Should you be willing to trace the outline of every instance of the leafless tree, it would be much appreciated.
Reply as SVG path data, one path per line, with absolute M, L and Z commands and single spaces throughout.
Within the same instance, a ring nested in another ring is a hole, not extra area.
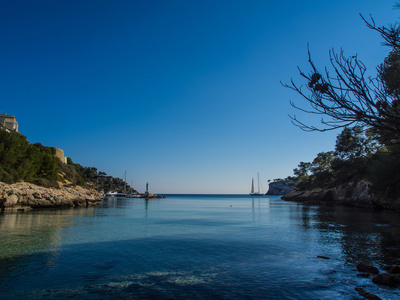
M 378 66 L 376 78 L 367 76 L 367 67 L 355 56 L 346 57 L 342 49 L 338 54 L 333 50 L 329 51 L 330 63 L 333 72 L 331 74 L 326 66 L 322 73 L 317 68 L 312 60 L 310 51 L 308 46 L 308 61 L 312 70 L 307 74 L 298 68 L 300 75 L 307 80 L 307 86 L 297 85 L 292 78 L 290 84 L 283 84 L 283 86 L 293 90 L 307 100 L 310 107 L 304 108 L 296 105 L 291 101 L 291 105 L 302 112 L 322 116 L 320 126 L 308 124 L 301 121 L 294 115 L 290 117 L 293 124 L 306 131 L 318 131 L 322 132 L 347 127 L 359 126 L 366 129 L 374 128 L 381 135 L 389 135 L 393 139 L 400 140 L 400 100 L 399 93 L 389 92 L 385 82 L 380 75 L 385 68 L 384 64 Z M 377 27 L 372 17 L 370 21 L 361 16 L 368 27 L 380 33 L 384 40 L 384 44 L 392 48 L 392 52 L 400 50 L 400 25 L 396 23 L 388 27 Z

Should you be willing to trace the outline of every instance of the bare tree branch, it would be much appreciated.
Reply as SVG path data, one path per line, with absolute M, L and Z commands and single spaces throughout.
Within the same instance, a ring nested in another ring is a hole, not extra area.
M 287 84 L 282 83 L 283 86 L 294 91 L 309 102 L 308 108 L 298 106 L 291 100 L 290 104 L 296 109 L 309 114 L 322 115 L 327 118 L 320 120 L 320 126 L 311 125 L 299 120 L 294 116 L 289 116 L 293 124 L 306 131 L 318 131 L 322 132 L 346 127 L 359 126 L 365 129 L 373 128 L 380 132 L 392 134 L 393 138 L 400 139 L 400 96 L 395 93 L 389 93 L 381 77 L 367 77 L 367 68 L 356 56 L 345 57 L 343 50 L 337 53 L 333 50 L 329 51 L 330 65 L 333 71 L 331 75 L 326 66 L 324 72 L 319 72 L 312 59 L 308 45 L 308 60 L 311 72 L 307 74 L 298 67 L 299 75 L 307 81 L 306 86 L 296 84 L 293 79 Z M 400 47 L 400 26 L 396 24 L 390 27 L 377 27 L 373 19 L 369 23 L 361 16 L 369 28 L 379 32 L 384 38 L 386 44 L 394 48 Z

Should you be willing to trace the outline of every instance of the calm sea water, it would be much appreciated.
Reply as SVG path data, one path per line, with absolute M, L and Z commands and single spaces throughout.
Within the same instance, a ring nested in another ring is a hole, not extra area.
M 370 278 L 359 277 L 355 267 L 360 262 L 371 263 L 378 267 L 388 264 L 400 264 L 400 219 L 397 213 L 358 208 L 305 206 L 301 204 L 281 201 L 279 197 L 253 197 L 236 195 L 170 195 L 165 199 L 107 199 L 97 207 L 85 209 L 47 210 L 0 215 L 0 299 L 236 299 L 361 299 L 355 288 L 360 287 L 385 299 L 400 299 L 400 290 L 374 285 Z M 325 256 L 331 259 L 323 259 L 316 256 Z

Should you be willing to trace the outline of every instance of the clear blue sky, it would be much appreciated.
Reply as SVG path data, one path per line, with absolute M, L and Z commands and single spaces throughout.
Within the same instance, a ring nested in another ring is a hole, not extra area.
M 319 152 L 333 150 L 337 133 L 306 133 L 291 124 L 288 114 L 294 114 L 306 121 L 308 116 L 294 110 L 289 103 L 290 99 L 301 105 L 303 100 L 279 84 L 292 78 L 301 83 L 296 66 L 307 69 L 307 42 L 316 63 L 321 68 L 329 63 L 328 51 L 333 47 L 338 50 L 342 47 L 347 55 L 357 54 L 373 74 L 376 67 L 388 53 L 378 34 L 368 29 L 359 16 L 372 14 L 380 26 L 397 21 L 400 11 L 393 9 L 394 1 L 384 0 L 321 1 L 193 0 L 124 1 L 44 0 L 32 1 L 2 0 L 0 12 L 0 112 L 16 115 L 20 131 L 31 142 L 61 148 L 77 164 L 96 167 L 110 175 L 122 178 L 126 170 L 128 183 L 140 191 L 144 191 L 146 182 L 150 182 L 150 191 L 160 193 L 248 193 L 252 177 L 259 173 L 266 192 L 266 180 L 289 176 L 300 161 L 311 161 Z

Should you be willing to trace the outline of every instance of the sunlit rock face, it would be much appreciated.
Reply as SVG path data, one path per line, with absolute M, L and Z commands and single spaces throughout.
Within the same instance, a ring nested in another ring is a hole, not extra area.
M 86 189 L 79 186 L 69 187 L 60 186 L 59 188 L 47 188 L 24 182 L 12 184 L 0 183 L 0 210 L 6 211 L 19 210 L 28 210 L 34 208 L 70 207 L 88 206 L 93 205 L 102 200 L 101 194 L 92 189 Z
M 293 190 L 295 183 L 294 181 L 278 181 L 280 182 L 275 182 L 269 183 L 269 189 L 267 193 L 265 194 L 270 195 L 285 195 L 293 191 Z

